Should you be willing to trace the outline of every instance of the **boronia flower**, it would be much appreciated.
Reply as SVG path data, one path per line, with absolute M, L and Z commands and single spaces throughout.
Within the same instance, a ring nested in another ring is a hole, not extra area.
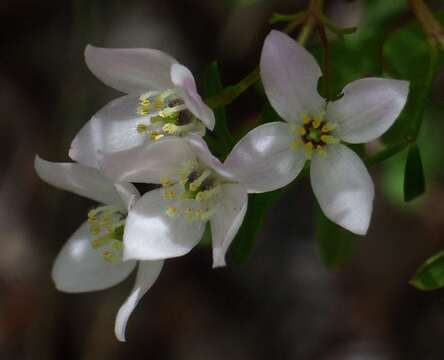
M 37 156 L 35 160 L 35 168 L 38 175 L 46 182 L 54 186 L 105 204 L 89 211 L 88 220 L 81 225 L 68 240 L 55 260 L 52 271 L 52 278 L 58 290 L 70 293 L 76 293 L 100 290 L 116 285 L 126 278 L 137 267 L 137 260 L 122 261 L 123 244 L 122 239 L 128 210 L 140 196 L 137 190 L 133 185 L 126 183 L 115 184 L 95 169 L 73 163 L 57 163 L 45 161 Z M 116 337 L 121 341 L 125 341 L 125 331 L 128 318 L 140 300 L 156 280 L 163 266 L 163 260 L 157 261 L 142 261 L 138 263 L 137 273 L 134 287 L 126 301 L 119 310 L 116 318 L 115 329 Z
M 329 219 L 352 232 L 361 235 L 366 234 L 369 226 L 374 196 L 374 185 L 362 160 L 349 148 L 344 143 L 363 143 L 372 141 L 384 133 L 393 123 L 405 105 L 408 93 L 408 82 L 397 80 L 378 78 L 365 78 L 351 82 L 343 90 L 343 96 L 338 100 L 328 103 L 317 93 L 317 84 L 321 74 L 321 70 L 312 55 L 288 36 L 278 31 L 271 31 L 264 43 L 260 64 L 261 76 L 267 97 L 275 110 L 286 122 L 275 122 L 262 125 L 249 132 L 237 145 L 225 162 L 239 179 L 256 177 L 259 183 L 264 172 L 271 174 L 278 180 L 276 187 L 288 184 L 298 175 L 307 160 L 311 160 L 310 175 L 313 190 L 322 210 Z M 267 165 L 266 169 L 258 169 L 254 164 L 259 160 Z
M 211 225 L 213 248 L 213 267 L 225 266 L 225 254 L 240 227 L 247 209 L 248 192 L 261 192 L 275 185 L 276 181 L 281 181 L 272 174 L 260 171 L 266 169 L 267 165 L 249 158 L 247 163 L 256 168 L 257 172 L 252 172 L 253 177 L 244 176 L 242 180 L 232 175 L 231 169 L 212 155 L 204 141 L 199 137 L 191 135 L 186 138 L 171 137 L 105 157 L 102 166 L 103 172 L 115 180 L 142 183 L 160 184 L 160 187 L 143 195 L 129 212 L 124 233 L 124 259 L 156 260 L 180 256 L 189 252 L 201 239 L 208 221 Z M 243 167 L 242 163 L 233 162 L 230 166 Z
M 215 123 L 214 113 L 202 100 L 196 89 L 195 81 L 191 72 L 169 55 L 155 49 L 111 49 L 86 46 L 85 59 L 90 70 L 107 85 L 128 94 L 111 102 L 94 115 L 73 140 L 69 154 L 72 159 L 87 166 L 97 167 L 97 158 L 94 154 L 112 153 L 140 145 L 144 142 L 156 140 L 168 135 L 183 136 L 192 133 L 203 136 L 206 128 L 213 130 Z

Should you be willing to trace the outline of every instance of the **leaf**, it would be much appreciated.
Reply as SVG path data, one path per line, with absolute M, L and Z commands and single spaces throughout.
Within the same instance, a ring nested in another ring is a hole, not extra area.
M 216 152 L 224 158 L 230 151 L 234 144 L 233 138 L 227 126 L 226 111 L 224 107 L 217 107 L 214 111 L 216 122 L 214 133 L 215 140 L 211 144 L 216 148 Z M 223 89 L 218 63 L 213 61 L 206 69 L 204 79 L 204 94 L 205 98 L 210 98 L 220 94 Z
M 409 148 L 405 169 L 404 178 L 404 200 L 407 202 L 412 200 L 421 195 L 425 192 L 425 182 L 422 161 L 418 146 L 415 144 Z
M 239 264 L 243 263 L 248 259 L 256 239 L 261 229 L 268 209 L 280 196 L 283 190 L 282 189 L 271 192 L 258 194 L 250 194 L 247 212 L 242 225 L 230 248 L 229 256 L 235 263 Z
M 383 137 L 384 142 L 388 144 L 393 144 L 398 142 L 402 139 L 417 139 L 421 126 L 425 107 L 428 102 L 431 89 L 436 74 L 440 59 L 437 47 L 429 42 L 428 42 L 417 21 L 413 21 L 395 32 L 390 36 L 384 44 L 383 53 L 385 71 L 394 77 L 410 81 L 409 97 L 406 106 L 394 125 Z M 443 13 L 438 17 L 444 19 Z
M 394 0 L 390 1 L 382 0 L 373 0 L 368 2 L 368 6 L 364 20 L 355 33 L 340 37 L 336 40 L 330 43 L 330 67 L 331 71 L 329 75 L 331 94 L 333 99 L 340 95 L 344 86 L 353 81 L 363 77 L 376 76 L 381 76 L 382 72 L 381 55 L 381 51 L 386 35 L 386 31 L 388 24 L 392 23 L 406 7 L 405 0 Z M 313 54 L 322 64 L 322 47 L 319 46 L 313 49 Z
M 441 288 L 444 286 L 444 250 L 443 250 L 426 260 L 418 269 L 415 274 L 410 281 L 410 284 L 420 290 L 433 290 Z
M 318 207 L 316 237 L 317 239 L 319 252 L 321 259 L 325 266 L 331 270 L 336 270 L 347 261 L 349 260 L 353 253 L 355 238 L 355 236 L 341 227 L 332 222 L 327 218 Z

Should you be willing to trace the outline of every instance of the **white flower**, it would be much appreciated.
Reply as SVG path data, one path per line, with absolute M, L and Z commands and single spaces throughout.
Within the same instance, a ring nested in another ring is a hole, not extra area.
M 307 160 L 311 160 L 310 171 L 312 188 L 322 210 L 329 219 L 352 232 L 363 235 L 367 232 L 372 210 L 374 195 L 374 186 L 365 166 L 359 157 L 341 142 L 354 143 L 362 143 L 374 140 L 386 131 L 393 123 L 405 105 L 408 93 L 408 82 L 404 81 L 378 78 L 364 78 L 348 84 L 343 90 L 343 97 L 336 101 L 327 103 L 317 92 L 317 84 L 322 72 L 312 55 L 288 36 L 278 31 L 272 31 L 265 40 L 260 63 L 261 76 L 267 97 L 275 110 L 286 122 L 267 123 L 252 130 L 240 141 L 225 162 L 240 180 L 245 177 L 257 180 L 251 185 L 263 191 L 268 191 L 288 184 L 298 175 Z M 263 186 L 264 174 L 276 178 L 273 188 Z M 267 169 L 258 169 L 254 163 L 259 160 L 267 165 Z
M 204 232 L 206 224 L 210 220 L 213 246 L 213 267 L 224 266 L 226 252 L 242 223 L 246 211 L 249 191 L 261 192 L 265 188 L 273 187 L 280 179 L 267 172 L 268 165 L 254 159 L 247 159 L 245 166 L 250 166 L 253 177 L 243 174 L 242 181 L 233 175 L 230 167 L 223 164 L 211 154 L 205 142 L 199 137 L 191 135 L 186 138 L 170 137 L 132 149 L 105 157 L 102 166 L 104 173 L 118 181 L 127 181 L 141 183 L 161 184 L 161 187 L 143 195 L 129 212 L 124 233 L 124 259 L 155 260 L 181 256 L 189 252 L 200 240 Z M 241 158 L 241 155 L 232 154 Z
M 98 167 L 96 152 L 100 155 L 128 149 L 148 141 L 155 140 L 168 135 L 184 136 L 189 133 L 203 135 L 206 127 L 212 131 L 215 124 L 214 113 L 202 100 L 196 89 L 195 81 L 190 71 L 167 54 L 153 49 L 110 49 L 87 46 L 85 53 L 85 60 L 90 70 L 107 85 L 128 94 L 111 102 L 94 115 L 73 140 L 69 154 L 72 159 L 84 165 Z
M 78 228 L 63 247 L 56 259 L 52 271 L 52 278 L 58 290 L 71 293 L 86 292 L 105 289 L 121 282 L 135 269 L 137 262 L 133 260 L 122 262 L 122 241 L 123 231 L 128 210 L 140 196 L 137 190 L 133 185 L 126 183 L 115 184 L 95 169 L 73 163 L 56 163 L 45 161 L 37 156 L 35 160 L 35 168 L 38 175 L 46 182 L 54 186 L 97 201 L 105 205 L 92 210 L 88 214 L 88 220 Z M 118 312 L 115 325 L 115 331 L 117 338 L 121 341 L 125 341 L 125 328 L 130 315 L 140 300 L 153 284 L 159 275 L 163 265 L 163 261 L 139 261 L 135 284 L 129 296 Z

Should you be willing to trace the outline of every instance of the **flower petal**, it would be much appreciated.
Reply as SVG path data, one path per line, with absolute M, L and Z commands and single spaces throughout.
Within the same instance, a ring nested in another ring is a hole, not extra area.
M 89 167 L 74 163 L 64 163 L 50 162 L 42 159 L 36 155 L 34 165 L 36 171 L 40 178 L 49 184 L 58 188 L 72 192 L 76 194 L 96 201 L 102 203 L 112 205 L 121 205 L 122 201 L 112 181 L 103 175 L 96 169 Z
M 168 177 L 177 173 L 185 162 L 195 159 L 195 155 L 186 139 L 175 137 L 167 137 L 156 141 L 145 144 L 132 149 L 104 157 L 101 167 L 104 173 L 111 178 L 121 181 L 125 181 L 158 184 L 162 177 Z
M 124 205 L 126 210 L 129 212 L 129 211 L 140 197 L 140 194 L 138 190 L 133 184 L 124 182 L 119 182 L 114 184 L 115 187 Z
M 136 261 L 118 262 L 108 262 L 102 256 L 100 250 L 93 249 L 91 245 L 91 236 L 88 223 L 84 222 L 80 227 L 70 238 L 63 247 L 56 259 L 52 271 L 52 277 L 57 289 L 61 291 L 73 293 L 101 290 L 115 285 L 125 279 L 135 267 Z
M 88 45 L 85 50 L 85 60 L 90 71 L 98 78 L 107 85 L 122 92 L 130 94 L 141 94 L 149 90 L 163 90 L 173 87 L 170 77 L 170 69 L 172 64 L 177 62 L 174 58 L 158 50 L 138 48 L 122 49 L 101 48 Z
M 234 180 L 232 174 L 229 172 L 227 172 L 225 165 L 221 163 L 219 159 L 211 153 L 209 149 L 207 144 L 201 137 L 194 134 L 188 134 L 187 139 L 196 158 L 199 162 L 201 164 L 208 168 L 212 169 L 222 177 Z
M 115 325 L 115 332 L 116 336 L 119 341 L 125 341 L 125 331 L 129 317 L 141 299 L 152 286 L 157 279 L 163 266 L 164 261 L 143 261 L 139 263 L 135 284 L 129 296 L 125 302 L 120 308 L 117 315 Z
M 406 102 L 409 89 L 409 85 L 408 81 L 378 78 L 365 78 L 350 83 L 343 90 L 344 96 L 340 99 L 328 105 L 327 110 L 327 117 L 328 121 L 336 123 L 338 127 L 335 132 L 338 137 L 347 142 L 352 143 L 362 143 L 371 141 L 380 136 L 390 128 L 402 110 Z
M 201 96 L 198 94 L 194 78 L 190 70 L 181 64 L 176 63 L 171 66 L 171 79 L 177 90 L 180 96 L 184 101 L 187 107 L 208 129 L 213 130 L 215 125 L 215 116 L 213 112 L 202 100 Z
M 102 159 L 104 154 L 109 154 L 135 147 L 150 139 L 146 134 L 140 134 L 137 130 L 137 126 L 142 123 L 147 124 L 151 121 L 149 117 L 143 117 L 137 114 L 137 109 L 139 100 L 137 95 L 128 95 L 117 99 L 109 103 L 95 114 L 82 128 L 73 141 L 68 155 L 75 161 L 87 166 L 97 167 Z
M 352 232 L 361 235 L 365 235 L 368 229 L 373 206 L 374 192 L 374 187 L 373 182 L 365 166 L 362 161 L 354 152 L 344 145 L 332 145 L 328 147 L 326 156 L 314 155 L 311 164 L 311 182 L 314 193 L 324 214 L 332 221 Z
M 211 219 L 211 225 L 213 248 L 213 267 L 220 267 L 226 265 L 225 259 L 225 255 L 229 247 L 241 225 L 247 210 L 248 198 L 247 192 L 244 186 L 236 184 L 226 184 L 222 186 L 220 195 L 216 206 L 215 206 L 213 215 Z
M 142 197 L 135 205 L 129 213 L 126 223 L 124 237 L 124 259 L 155 260 L 163 259 L 181 256 L 187 253 L 198 243 L 202 236 L 205 228 L 205 222 L 196 220 L 191 221 L 180 215 L 173 217 L 168 216 L 166 213 L 168 206 L 179 206 L 174 201 L 163 199 L 163 189 L 158 189 L 145 193 Z M 183 203 L 185 200 L 179 200 Z
M 273 107 L 282 118 L 290 122 L 297 122 L 301 120 L 301 113 L 306 113 L 314 115 L 318 115 L 323 109 L 325 102 L 317 91 L 317 83 L 321 75 L 321 71 L 315 59 L 308 51 L 287 35 L 273 29 L 266 38 L 263 47 L 260 63 L 260 68 L 261 76 L 265 91 L 270 102 Z
M 288 124 L 281 122 L 274 122 L 262 125 L 252 130 L 239 141 L 227 158 L 224 164 L 227 170 L 235 175 L 237 180 L 247 186 L 248 192 L 263 192 L 275 190 L 288 184 L 297 176 L 303 167 L 306 160 L 305 154 L 302 149 L 295 149 L 290 146 L 294 138 L 290 131 Z

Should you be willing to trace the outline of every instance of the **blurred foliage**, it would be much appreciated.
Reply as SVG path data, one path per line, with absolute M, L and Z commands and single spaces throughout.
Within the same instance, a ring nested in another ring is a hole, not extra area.
M 335 270 L 337 269 L 348 260 L 349 260 L 353 253 L 353 247 L 357 237 L 331 221 L 327 218 L 325 216 L 318 205 L 315 212 L 317 213 L 316 226 L 317 231 L 316 235 L 318 246 L 319 255 L 324 265 L 331 270 Z
M 444 286 L 444 250 L 431 257 L 418 269 L 416 273 L 411 280 L 410 283 L 417 288 L 421 290 L 432 290 L 440 288 Z
M 404 180 L 404 201 L 410 201 L 421 195 L 425 192 L 425 183 L 422 160 L 419 148 L 415 143 L 409 148 L 405 167 Z

